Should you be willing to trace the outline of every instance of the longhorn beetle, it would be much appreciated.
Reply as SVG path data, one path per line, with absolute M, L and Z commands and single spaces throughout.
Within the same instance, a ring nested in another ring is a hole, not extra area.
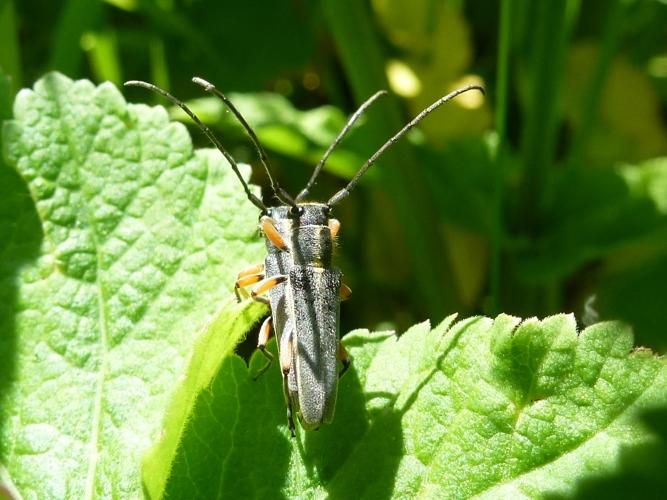
M 276 332 L 280 364 L 283 375 L 283 389 L 286 401 L 288 425 L 291 435 L 295 435 L 294 414 L 298 417 L 304 429 L 313 430 L 332 421 L 335 409 L 338 379 L 349 367 L 350 362 L 339 338 L 339 303 L 351 294 L 349 287 L 343 283 L 341 270 L 332 265 L 333 246 L 340 228 L 339 220 L 329 217 L 332 207 L 347 197 L 362 177 L 381 155 L 425 117 L 441 105 L 462 93 L 475 89 L 484 92 L 481 86 L 469 85 L 449 93 L 426 108 L 385 143 L 364 163 L 346 186 L 337 192 L 325 203 L 304 201 L 328 157 L 367 108 L 387 91 L 379 91 L 365 101 L 351 117 L 317 164 L 304 189 L 294 198 L 279 186 L 273 175 L 265 152 L 253 130 L 228 98 L 213 85 L 197 76 L 192 81 L 220 99 L 239 121 L 249 136 L 269 179 L 274 196 L 281 204 L 269 208 L 251 192 L 234 159 L 207 126 L 181 101 L 159 87 L 143 81 L 128 81 L 124 85 L 142 87 L 160 94 L 179 107 L 188 115 L 226 159 L 241 183 L 249 200 L 260 210 L 259 227 L 265 238 L 267 253 L 264 263 L 252 266 L 239 273 L 235 285 L 237 299 L 240 292 L 247 296 L 246 287 L 253 285 L 249 296 L 270 306 L 271 314 L 261 325 L 257 347 L 268 360 L 257 376 L 269 368 L 274 356 L 265 349 L 272 329 Z M 342 361 L 342 371 L 338 373 L 336 360 Z

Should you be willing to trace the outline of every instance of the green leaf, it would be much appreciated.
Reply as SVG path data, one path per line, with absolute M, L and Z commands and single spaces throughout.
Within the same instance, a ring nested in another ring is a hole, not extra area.
M 537 243 L 521 252 L 521 272 L 531 281 L 554 279 L 552 277 L 566 275 L 587 262 L 607 255 L 623 246 L 652 238 L 662 241 L 667 233 L 667 158 L 658 158 L 636 165 L 627 165 L 606 169 L 570 169 L 558 177 L 554 190 L 554 205 L 550 216 Z
M 250 326 L 266 313 L 266 307 L 256 302 L 247 301 L 241 304 L 235 304 L 220 311 L 206 327 L 194 345 L 194 349 L 189 359 L 185 377 L 172 397 L 163 422 L 163 430 L 158 441 L 146 455 L 143 461 L 144 485 L 151 499 L 163 497 L 164 488 L 171 470 L 171 460 L 184 439 L 183 434 L 189 430 L 189 422 L 191 409 L 199 395 L 208 391 L 211 382 L 220 370 L 222 364 L 230 359 L 238 343 L 242 340 Z M 217 430 L 215 413 L 209 412 L 206 416 L 210 421 L 210 427 L 213 431 Z M 202 444 L 197 440 L 197 449 Z
M 427 323 L 417 324 L 399 338 L 390 333 L 352 332 L 343 341 L 353 358 L 353 368 L 341 379 L 335 421 L 316 432 L 297 431 L 297 439 L 291 439 L 287 430 L 278 362 L 256 382 L 252 377 L 265 361 L 255 354 L 248 369 L 238 356 L 226 357 L 208 380 L 198 379 L 199 391 L 194 397 L 177 447 L 171 446 L 172 456 L 166 457 L 159 447 L 144 461 L 144 481 L 151 498 L 263 498 L 267 497 L 300 498 L 467 498 L 475 495 L 491 498 L 540 497 L 550 494 L 573 495 L 580 481 L 620 472 L 620 454 L 658 439 L 637 420 L 643 410 L 667 403 L 667 366 L 647 350 L 632 350 L 632 334 L 618 323 L 601 323 L 578 333 L 572 316 L 560 315 L 540 321 L 501 316 L 496 319 L 474 318 L 451 325 L 453 316 L 432 330 Z M 204 347 L 216 336 L 206 333 L 199 354 L 185 374 L 183 386 L 199 375 L 198 364 L 210 364 L 213 350 Z M 163 472 L 156 475 L 154 461 Z
M 415 326 L 402 335 L 357 331 L 343 338 L 354 365 L 340 382 L 335 421 L 317 432 L 298 431 L 294 440 L 287 431 L 279 362 L 255 382 L 252 378 L 266 361 L 256 352 L 248 368 L 232 349 L 266 310 L 258 304 L 226 302 L 236 270 L 261 258 L 263 250 L 255 235 L 256 215 L 230 170 L 215 151 L 193 151 L 184 126 L 168 122 L 164 108 L 128 105 L 111 84 L 98 86 L 52 74 L 16 97 L 13 120 L 5 123 L 2 139 L 7 166 L 0 168 L 0 332 L 0 481 L 3 488 L 36 498 L 138 497 L 142 490 L 152 498 L 295 497 L 423 498 L 575 495 L 580 485 L 623 475 L 628 456 L 650 458 L 646 447 L 664 446 L 659 430 L 641 423 L 645 410 L 659 411 L 667 405 L 667 367 L 647 350 L 632 350 L 632 334 L 619 323 L 600 323 L 578 333 L 572 316 L 560 315 L 540 321 L 508 317 L 469 319 L 453 324 L 453 316 L 432 330 L 427 322 Z M 654 184 L 637 181 L 631 185 L 662 198 Z
M 608 269 L 602 275 L 594 297 L 593 309 L 600 318 L 618 318 L 632 325 L 638 343 L 652 347 L 660 352 L 667 352 L 667 331 L 664 326 L 665 314 L 664 300 L 667 281 L 667 251 L 656 249 L 655 253 L 641 250 L 622 253 L 614 257 Z
M 181 373 L 196 333 L 221 304 L 231 299 L 232 282 L 239 267 L 258 261 L 264 252 L 256 234 L 256 209 L 248 202 L 234 174 L 216 151 L 193 151 L 189 135 L 182 124 L 169 123 L 165 109 L 127 104 L 112 84 L 94 85 L 87 81 L 72 81 L 54 72 L 36 83 L 33 90 L 22 90 L 14 100 L 14 120 L 4 123 L 3 150 L 8 165 L 14 166 L 21 179 L 7 167 L 1 168 L 0 237 L 1 320 L 0 379 L 3 400 L 0 412 L 0 454 L 8 476 L 25 497 L 46 498 L 136 497 L 140 495 L 139 462 L 144 449 L 154 440 L 176 377 Z
M 0 66 L 0 120 L 5 120 L 11 117 L 11 87 L 12 85 L 11 78 L 3 72 Z M 1 129 L 0 132 L 1 135 Z
M 417 149 L 420 164 L 437 204 L 442 220 L 460 227 L 483 234 L 490 234 L 493 218 L 493 208 L 489 202 L 493 195 L 493 171 L 496 167 L 492 160 L 492 148 L 489 140 L 476 137 L 453 140 L 441 151 L 424 148 Z

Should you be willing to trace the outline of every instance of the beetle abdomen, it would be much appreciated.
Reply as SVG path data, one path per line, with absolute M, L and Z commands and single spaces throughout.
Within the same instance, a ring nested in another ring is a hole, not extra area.
M 298 406 L 300 419 L 305 428 L 312 429 L 331 421 L 334 415 L 338 380 L 337 365 L 337 350 L 339 323 L 339 293 L 341 281 L 341 271 L 336 268 L 322 268 L 294 265 L 289 274 L 289 290 L 287 300 L 293 314 L 294 324 L 293 346 L 296 365 L 295 373 L 298 390 Z

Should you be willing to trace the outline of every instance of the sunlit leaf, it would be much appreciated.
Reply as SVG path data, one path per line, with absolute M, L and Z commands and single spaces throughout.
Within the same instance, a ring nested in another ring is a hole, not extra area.
M 255 355 L 248 370 L 240 358 L 231 355 L 220 364 L 220 370 L 199 381 L 199 389 L 191 400 L 188 418 L 179 443 L 170 456 L 158 452 L 146 460 L 157 460 L 167 482 L 156 482 L 154 475 L 144 474 L 148 490 L 157 497 L 221 498 L 225 497 L 394 498 L 544 497 L 549 494 L 573 495 L 582 480 L 622 471 L 618 459 L 621 453 L 657 440 L 637 420 L 643 410 L 667 402 L 667 368 L 664 362 L 645 350 L 632 351 L 632 334 L 620 324 L 602 323 L 578 333 L 572 316 L 561 315 L 539 321 L 500 316 L 495 320 L 475 318 L 452 324 L 453 317 L 432 330 L 428 323 L 417 324 L 399 338 L 390 333 L 353 332 L 343 340 L 353 359 L 353 369 L 341 379 L 335 421 L 316 432 L 299 431 L 295 440 L 288 436 L 278 363 L 256 382 L 252 377 L 265 361 Z M 213 336 L 204 333 L 198 363 L 193 362 L 182 384 L 189 384 L 208 355 L 205 347 Z
M 14 105 L 14 120 L 4 123 L 3 148 L 8 164 L 16 168 L 25 185 L 10 170 L 2 169 L 3 178 L 12 180 L 2 198 L 2 346 L 0 350 L 4 400 L 0 411 L 2 460 L 13 481 L 25 497 L 45 498 L 130 497 L 140 493 L 139 457 L 156 435 L 175 377 L 181 372 L 195 334 L 222 303 L 228 300 L 237 267 L 259 259 L 262 252 L 255 233 L 257 211 L 248 203 L 236 178 L 217 152 L 192 150 L 191 140 L 182 124 L 169 123 L 165 109 L 126 104 L 118 90 L 108 83 L 97 87 L 87 81 L 74 81 L 53 73 L 36 83 L 34 89 L 20 91 Z

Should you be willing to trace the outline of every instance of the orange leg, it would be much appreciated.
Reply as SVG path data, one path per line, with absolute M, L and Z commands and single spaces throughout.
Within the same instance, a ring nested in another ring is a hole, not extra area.
M 252 290 L 250 294 L 253 299 L 259 299 L 261 295 L 267 292 L 274 287 L 284 282 L 288 279 L 288 275 L 279 275 L 268 278 L 266 278 L 258 282 Z
M 242 297 L 247 299 L 248 295 L 244 288 L 249 285 L 264 279 L 264 264 L 257 264 L 247 268 L 238 273 L 235 283 L 235 287 L 234 291 L 238 302 L 240 302 Z
M 237 276 L 239 279 L 246 276 L 251 275 L 263 273 L 264 269 L 264 265 L 265 264 L 261 263 L 260 264 L 256 264 L 248 267 L 239 272 Z
M 328 224 L 328 226 L 331 232 L 331 236 L 335 239 L 340 229 L 341 224 L 340 223 L 337 219 L 329 219 Z
M 276 247 L 283 251 L 289 251 L 289 247 L 281 235 L 276 228 L 273 219 L 267 216 L 262 216 L 260 219 L 260 227 L 263 233 L 270 242 Z
M 293 352 L 292 335 L 290 331 L 287 338 L 283 348 L 283 344 L 281 341 L 281 348 L 279 354 L 279 359 L 282 372 L 285 377 L 287 376 L 290 371 L 292 367 Z M 286 396 L 288 399 L 288 394 L 286 391 Z M 285 384 L 285 388 L 287 387 Z M 285 383 L 286 385 L 286 378 Z
M 263 273 L 259 273 L 257 274 L 249 275 L 239 278 L 235 283 L 236 288 L 243 288 L 260 281 L 265 278 Z
M 288 378 L 292 365 L 293 354 L 292 331 L 286 333 L 287 337 L 282 339 L 279 351 L 279 356 L 281 367 L 283 374 L 283 390 L 287 408 L 287 413 L 288 427 L 292 438 L 295 437 L 295 428 L 293 408 L 288 385 Z
M 248 298 L 248 294 L 244 287 L 245 287 L 258 282 L 264 279 L 264 274 L 255 274 L 253 275 L 249 275 L 240 278 L 236 280 L 235 285 L 235 294 L 237 298 L 237 302 L 241 300 L 241 297 Z
M 341 301 L 344 301 L 350 298 L 352 291 L 349 286 L 344 283 L 341 283 L 340 291 L 339 292 L 339 296 Z
M 342 343 L 339 340 L 338 345 L 338 350 L 337 354 L 339 359 L 343 365 L 343 367 L 339 374 L 339 378 L 342 377 L 349 368 L 351 361 L 347 352 Z
M 259 332 L 258 339 L 258 343 L 257 347 L 263 355 L 267 358 L 267 362 L 257 373 L 252 379 L 257 380 L 271 365 L 273 361 L 273 355 L 266 350 L 266 345 L 270 336 L 272 329 L 272 319 L 269 315 L 263 322 Z

